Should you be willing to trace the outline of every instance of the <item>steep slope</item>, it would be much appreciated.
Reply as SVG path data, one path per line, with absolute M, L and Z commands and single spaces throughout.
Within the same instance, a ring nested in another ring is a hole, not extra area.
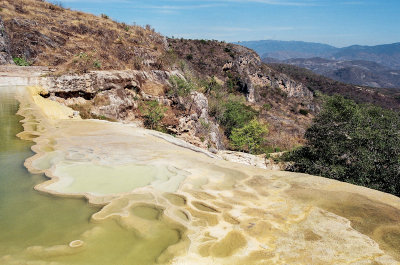
M 287 148 L 302 143 L 302 136 L 310 123 L 314 112 L 319 110 L 318 99 L 315 99 L 311 91 L 301 83 L 295 82 L 287 76 L 271 69 L 263 63 L 255 52 L 242 46 L 212 41 L 175 39 L 169 39 L 170 48 L 181 58 L 186 58 L 188 66 L 202 77 L 207 76 L 214 76 L 225 84 L 222 92 L 217 95 L 207 92 L 211 105 L 222 105 L 230 95 L 245 94 L 249 105 L 258 111 L 261 118 L 270 124 L 270 133 L 268 140 L 271 146 Z
M 99 17 L 86 13 L 68 10 L 44 1 L 32 0 L 4 0 L 0 5 L 2 9 L 1 14 L 7 32 L 11 40 L 10 51 L 12 56 L 24 59 L 29 63 L 35 65 L 56 67 L 63 71 L 86 72 L 90 70 L 107 69 L 162 69 L 160 59 L 165 49 L 166 43 L 164 38 L 149 27 L 144 28 L 111 21 L 104 15 Z
M 211 151 L 228 147 L 226 130 L 218 115 L 220 108 L 231 102 L 252 113 L 262 122 L 269 122 L 268 144 L 272 147 L 290 148 L 302 142 L 304 131 L 319 108 L 317 89 L 323 90 L 326 84 L 329 93 L 343 90 L 335 83 L 316 83 L 307 76 L 300 82 L 264 64 L 255 52 L 240 46 L 214 41 L 165 39 L 150 29 L 137 28 L 147 41 L 135 46 L 142 36 L 130 33 L 122 40 L 102 46 L 103 39 L 92 34 L 76 33 L 64 42 L 54 42 L 62 35 L 50 33 L 54 31 L 66 36 L 71 33 L 60 31 L 71 22 L 60 23 L 58 18 L 84 24 L 90 19 L 94 30 L 100 28 L 113 36 L 126 30 L 108 19 L 71 11 L 40 1 L 24 0 L 2 2 L 5 22 L 5 31 L 10 37 L 11 55 L 37 65 L 53 66 L 40 68 L 42 72 L 35 71 L 30 84 L 40 84 L 43 89 L 36 87 L 27 89 L 21 97 L 19 114 L 24 116 L 21 139 L 34 141 L 36 154 L 25 162 L 31 172 L 47 174 L 52 179 L 37 186 L 38 190 L 57 195 L 86 197 L 89 202 L 105 206 L 90 219 L 95 226 L 74 241 L 25 247 L 1 255 L 0 264 L 156 264 L 323 264 L 342 263 L 373 264 L 399 264 L 399 198 L 387 194 L 327 179 L 307 175 L 249 167 L 219 159 L 212 154 L 173 137 L 182 138 Z M 131 121 L 144 126 L 149 118 L 161 118 L 161 124 L 151 124 L 150 128 L 163 130 L 174 136 L 132 126 Z M 360 100 L 398 105 L 388 97 L 372 93 Z M 13 66 L 4 70 L 27 79 L 32 68 Z M 117 57 L 119 50 L 143 52 L 144 60 L 135 65 L 135 56 Z M 120 123 L 83 120 L 79 117 L 124 121 Z M 51 16 L 55 9 L 70 15 Z M 163 41 L 155 46 L 151 36 Z M 109 50 L 111 44 L 110 57 L 100 57 Z M 56 58 L 66 60 L 56 65 Z M 345 92 L 354 92 L 351 85 Z M 157 116 L 163 109 L 166 116 Z

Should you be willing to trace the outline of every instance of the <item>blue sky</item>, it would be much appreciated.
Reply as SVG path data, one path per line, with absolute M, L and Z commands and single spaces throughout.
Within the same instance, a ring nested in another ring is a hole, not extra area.
M 279 40 L 294 40 L 309 41 L 325 43 L 341 47 L 354 44 L 371 45 L 400 42 L 400 0 L 219 0 L 215 1 L 203 0 L 150 0 L 146 1 L 126 0 L 103 1 L 99 0 L 62 0 L 63 5 L 74 9 L 96 14 L 104 13 L 119 21 L 141 25 L 149 24 L 164 35 L 187 38 L 224 40 L 230 42 L 237 41 L 270 39 Z

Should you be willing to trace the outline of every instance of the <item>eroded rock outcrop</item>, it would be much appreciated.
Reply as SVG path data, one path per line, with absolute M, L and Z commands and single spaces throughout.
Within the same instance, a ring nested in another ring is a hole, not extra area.
M 214 147 L 218 149 L 223 149 L 224 147 L 222 136 L 219 129 L 219 125 L 214 121 L 213 121 L 209 115 L 209 109 L 208 100 L 206 96 L 202 93 L 196 91 L 191 93 L 187 100 L 183 100 L 181 97 L 181 101 L 186 110 L 188 110 L 188 114 L 179 119 L 179 125 L 176 130 L 178 134 L 182 135 L 183 139 L 191 143 L 201 147 L 206 148 Z M 196 135 L 201 136 L 196 138 Z
M 262 64 L 262 62 L 260 58 L 254 51 L 238 45 L 232 46 L 239 56 L 232 59 L 232 61 L 224 65 L 223 70 L 226 71 L 233 70 L 242 76 L 243 84 L 243 88 L 249 102 L 253 102 L 257 101 L 256 94 L 260 88 L 267 87 L 280 90 L 287 94 L 288 97 L 298 98 L 302 98 L 303 100 L 310 101 L 313 99 L 313 95 L 311 91 L 302 84 L 294 81 L 287 76 L 283 74 L 274 73 L 271 69 Z
M 220 150 L 224 147 L 219 125 L 208 114 L 208 100 L 205 95 L 197 91 L 191 92 L 189 96 L 183 97 L 174 97 L 166 95 L 166 90 L 169 85 L 169 77 L 173 75 L 184 77 L 177 71 L 165 71 L 155 70 L 153 71 L 97 71 L 80 75 L 74 74 L 48 77 L 46 88 L 49 93 L 44 96 L 80 111 L 84 117 L 101 117 L 115 120 L 138 123 L 143 126 L 142 121 L 138 115 L 142 103 L 148 101 L 157 101 L 171 111 L 169 118 L 176 121 L 170 121 L 167 129 L 178 137 L 205 149 L 212 147 Z

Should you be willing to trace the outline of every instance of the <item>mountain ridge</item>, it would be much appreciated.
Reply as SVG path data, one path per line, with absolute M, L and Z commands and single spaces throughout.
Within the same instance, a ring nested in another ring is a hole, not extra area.
M 389 44 L 383 44 L 370 46 L 366 45 L 353 45 L 341 48 L 339 48 L 326 44 L 310 42 L 294 41 L 285 41 L 265 40 L 263 41 L 251 41 L 235 42 L 238 44 L 254 49 L 262 58 L 269 57 L 280 60 L 284 60 L 296 58 L 306 58 L 319 57 L 327 59 L 340 60 L 364 60 L 373 61 L 394 69 L 400 69 L 400 42 L 397 42 Z
M 281 63 L 293 65 L 308 69 L 316 73 L 338 81 L 355 85 L 360 85 L 379 88 L 400 88 L 400 70 L 394 70 L 375 62 L 359 60 L 350 61 L 344 60 L 333 60 L 316 57 L 311 58 L 297 58 L 280 61 L 275 59 L 267 58 L 262 59 L 266 63 Z

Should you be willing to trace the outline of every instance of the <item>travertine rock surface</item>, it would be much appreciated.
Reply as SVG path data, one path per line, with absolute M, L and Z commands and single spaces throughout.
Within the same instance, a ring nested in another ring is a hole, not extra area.
M 25 116 L 24 125 L 25 130 L 19 137 L 32 140 L 37 144 L 33 148 L 36 154 L 25 162 L 31 172 L 43 172 L 52 179 L 39 185 L 35 189 L 57 195 L 70 196 L 85 196 L 91 203 L 107 205 L 91 218 L 99 225 L 112 221 L 139 238 L 135 244 L 142 247 L 143 251 L 131 250 L 124 253 L 124 257 L 137 258 L 147 252 L 149 242 L 156 245 L 167 242 L 163 249 L 152 259 L 159 264 L 334 264 L 399 264 L 400 251 L 400 198 L 380 192 L 332 180 L 309 175 L 267 170 L 226 161 L 177 141 L 172 136 L 166 136 L 126 124 L 80 119 L 66 115 L 63 106 L 59 117 L 45 115 L 47 106 L 56 107 L 55 102 L 48 99 L 35 100 L 35 89 L 32 94 L 22 97 L 19 114 Z M 40 264 L 52 264 L 56 259 L 59 264 L 90 264 L 90 257 L 104 255 L 102 248 L 91 247 L 101 233 L 93 230 L 82 236 L 85 247 L 75 251 L 69 246 L 37 246 L 16 257 L 4 257 L 0 260 L 14 264 L 29 261 L 32 254 Z M 130 261 L 119 257 L 118 264 L 130 264 Z M 112 245 L 108 245 L 110 254 L 113 250 Z M 32 126 L 34 121 L 40 126 Z M 165 241 L 173 237 L 175 241 Z

